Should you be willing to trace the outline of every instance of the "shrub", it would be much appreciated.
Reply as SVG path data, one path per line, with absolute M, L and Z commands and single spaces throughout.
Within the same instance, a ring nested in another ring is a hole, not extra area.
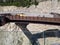
M 13 0 L 9 0 L 5 2 L 1 2 L 0 5 L 3 6 L 12 6 L 10 5 L 19 6 L 23 6 L 23 7 L 27 6 L 28 7 L 33 4 L 37 5 L 39 3 L 35 0 L 35 2 L 33 2 L 30 0 L 19 0 L 11 1 Z

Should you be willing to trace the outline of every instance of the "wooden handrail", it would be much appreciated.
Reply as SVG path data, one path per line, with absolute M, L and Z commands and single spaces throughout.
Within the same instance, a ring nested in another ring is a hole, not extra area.
M 45 17 L 41 17 L 29 16 L 20 16 L 16 15 L 12 16 L 13 15 L 9 16 L 5 16 L 10 20 L 15 20 L 26 21 L 34 21 L 38 22 L 39 21 L 48 22 L 59 23 L 60 23 L 60 18 L 51 18 Z
M 52 18 L 46 17 L 42 17 L 30 16 L 24 16 L 16 15 L 12 15 L 8 14 L 10 15 L 0 15 L 0 17 L 2 17 L 0 20 L 0 25 L 2 25 L 8 22 L 21 22 L 19 23 L 24 22 L 24 24 L 27 23 L 40 23 L 47 24 L 60 25 L 60 18 Z

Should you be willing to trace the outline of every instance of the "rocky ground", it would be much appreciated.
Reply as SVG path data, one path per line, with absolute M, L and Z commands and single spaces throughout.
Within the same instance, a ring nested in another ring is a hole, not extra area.
M 24 33 L 20 27 L 21 26 L 18 26 L 14 23 L 9 23 L 7 24 L 3 25 L 5 26 L 0 27 L 0 45 L 32 45 L 30 40 L 29 39 Z M 25 15 L 31 15 L 42 16 L 42 17 L 44 16 L 39 14 L 43 14 L 41 13 L 45 14 L 49 14 L 51 11 L 51 1 L 48 1 L 44 2 L 38 3 L 40 4 L 36 6 L 34 5 L 33 5 L 28 8 L 24 7 L 23 9 L 23 7 L 9 6 L 5 6 L 1 7 L 0 5 L 0 10 L 1 12 L 5 12 L 10 11 L 11 12 L 16 11 L 17 13 L 18 10 L 23 11 Z M 52 29 L 59 29 L 60 31 L 60 26 L 51 25 L 41 24 L 35 24 L 29 23 L 31 24 L 27 25 L 27 28 L 31 33 L 32 34 L 40 33 L 47 30 Z M 51 45 L 51 43 L 60 43 L 60 38 L 54 37 L 50 38 L 46 38 L 45 42 L 46 44 L 45 45 Z M 44 39 L 45 38 L 42 38 L 38 39 L 38 40 L 40 44 L 40 45 L 44 45 Z M 58 7 L 56 7 L 56 11 L 54 12 L 59 12 L 60 14 L 60 6 L 58 2 Z M 46 17 L 53 17 L 53 15 L 44 15 Z M 27 13 L 28 12 L 30 13 Z M 46 43 L 46 42 L 47 42 L 48 43 Z

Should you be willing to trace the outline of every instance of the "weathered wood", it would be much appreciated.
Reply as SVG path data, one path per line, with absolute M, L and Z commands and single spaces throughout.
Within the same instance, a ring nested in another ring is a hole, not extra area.
M 4 21 L 2 18 L 0 20 L 0 24 L 5 24 L 4 22 L 8 22 L 6 23 L 11 22 L 17 22 L 22 23 L 23 21 L 23 24 L 30 23 L 38 23 L 47 24 L 60 25 L 60 18 L 52 18 L 46 17 L 42 17 L 30 16 L 23 16 L 17 15 L 5 14 L 0 14 L 0 18 L 2 15 L 4 17 Z M 2 19 L 3 21 L 3 23 L 1 23 Z
M 56 23 L 60 23 L 60 18 L 52 18 L 44 17 L 40 17 L 28 16 L 20 16 L 16 15 L 12 16 L 13 15 L 9 16 L 5 16 L 10 20 L 11 20 L 15 21 L 13 20 L 17 21 L 33 21 L 34 24 L 34 21 L 38 22 L 42 22 L 40 21 L 45 22 L 49 22 Z M 29 23 L 30 23 L 31 22 L 29 22 Z

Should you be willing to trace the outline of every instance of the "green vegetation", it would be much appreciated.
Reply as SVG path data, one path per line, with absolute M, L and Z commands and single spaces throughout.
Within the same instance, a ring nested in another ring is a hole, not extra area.
M 27 6 L 28 7 L 33 4 L 38 5 L 38 2 L 36 0 L 32 2 L 32 0 L 2 0 L 4 1 L 0 0 L 0 5 L 3 6 L 13 6 L 11 5 L 18 6 L 23 6 L 23 7 Z

